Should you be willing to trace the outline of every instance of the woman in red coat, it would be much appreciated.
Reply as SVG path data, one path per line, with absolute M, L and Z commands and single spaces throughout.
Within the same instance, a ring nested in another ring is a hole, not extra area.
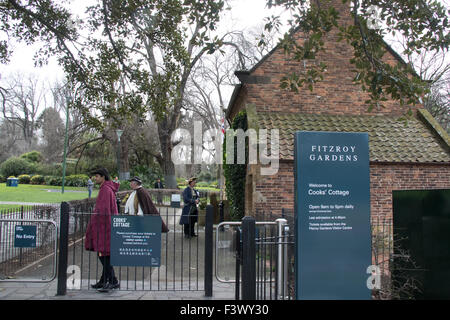
M 118 191 L 120 185 L 110 180 L 108 172 L 104 167 L 93 172 L 95 183 L 100 184 L 100 189 L 96 201 L 93 213 L 87 227 L 85 245 L 86 250 L 98 252 L 99 258 L 103 266 L 103 271 L 100 281 L 91 287 L 99 290 L 103 292 L 119 288 L 119 284 L 117 278 L 115 277 L 114 270 L 110 263 L 110 247 L 111 225 L 111 215 L 117 215 L 118 211 L 115 193 Z

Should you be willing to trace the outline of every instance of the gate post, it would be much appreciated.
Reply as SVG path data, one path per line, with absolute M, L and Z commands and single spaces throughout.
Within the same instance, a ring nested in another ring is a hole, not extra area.
M 205 297 L 212 297 L 213 293 L 213 233 L 213 205 L 206 205 L 205 229 L 205 256 L 204 266 L 205 268 L 204 279 Z
M 247 216 L 242 219 L 242 259 L 243 263 L 242 272 L 242 300 L 256 300 L 256 255 L 255 232 L 255 218 Z
M 279 299 L 284 300 L 287 295 L 288 266 L 287 259 L 287 240 L 285 236 L 287 221 L 288 220 L 282 218 L 276 219 L 277 227 L 277 267 L 276 265 L 277 273 L 277 294 Z
M 69 222 L 69 205 L 66 201 L 61 203 L 60 218 L 60 228 L 59 243 L 58 266 L 58 270 L 57 295 L 65 295 L 67 290 L 67 275 L 68 253 L 68 244 Z

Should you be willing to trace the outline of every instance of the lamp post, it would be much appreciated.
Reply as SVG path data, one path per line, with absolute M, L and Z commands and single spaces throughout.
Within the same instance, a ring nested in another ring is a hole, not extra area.
M 120 139 L 122 134 L 123 134 L 123 130 L 119 129 L 117 129 L 116 132 L 118 139 L 118 147 L 117 158 L 117 162 L 118 170 L 119 180 L 122 180 L 121 171 L 120 165 L 121 151 Z
M 71 100 L 70 96 L 67 95 L 66 98 L 66 117 L 65 134 L 64 147 L 63 164 L 62 183 L 62 189 L 61 191 L 63 195 L 64 193 L 65 178 L 66 170 L 66 164 L 67 150 L 68 136 L 68 132 L 69 112 L 69 104 Z

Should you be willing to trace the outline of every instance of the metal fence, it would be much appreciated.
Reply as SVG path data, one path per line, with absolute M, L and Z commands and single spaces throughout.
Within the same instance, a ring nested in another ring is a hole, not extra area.
M 149 193 L 154 204 L 160 206 L 171 206 L 172 195 L 176 194 L 181 195 L 184 189 L 147 189 Z M 217 205 L 220 197 L 220 192 L 215 191 L 203 190 L 198 190 L 200 199 L 205 199 L 206 204 Z M 130 193 L 133 191 L 131 190 L 127 191 L 119 192 L 119 197 L 122 199 L 125 195 Z M 181 196 L 181 203 L 183 201 Z
M 46 204 L 48 205 L 30 206 L 23 206 L 13 209 L 8 209 L 0 211 L 0 281 L 51 281 L 56 275 L 57 230 L 59 211 L 58 205 Z M 15 241 L 18 236 L 19 227 L 24 228 L 30 226 L 35 228 L 35 238 L 32 245 L 21 246 Z M 46 261 L 46 268 L 39 268 L 39 262 Z
M 270 212 L 255 212 L 255 219 L 255 277 L 255 286 L 254 299 L 262 300 L 283 299 L 293 299 L 295 295 L 295 223 L 293 210 L 282 208 L 282 215 L 274 215 Z M 396 283 L 392 281 L 392 273 L 396 266 L 396 262 L 404 257 L 394 255 L 393 224 L 392 218 L 378 217 L 372 217 L 371 221 L 372 241 L 372 264 L 378 267 L 379 275 L 379 286 L 372 290 L 372 299 L 390 299 L 395 298 L 393 294 L 398 290 L 397 286 L 402 286 L 402 283 Z M 274 221 L 279 218 L 286 219 L 286 224 L 283 230 L 278 230 L 279 226 Z M 239 251 L 236 255 L 237 260 L 241 259 Z M 236 271 L 236 279 L 240 278 Z
M 115 274 L 120 284 L 120 290 L 165 291 L 205 291 L 205 252 L 207 245 L 205 239 L 205 223 L 206 219 L 204 211 L 199 213 L 196 229 L 197 238 L 185 238 L 182 225 L 179 224 L 181 208 L 172 208 L 167 207 L 159 209 L 160 215 L 170 230 L 168 233 L 161 233 L 161 267 L 114 267 Z M 96 215 L 92 212 L 94 203 L 69 204 L 68 212 L 67 258 L 63 257 L 62 261 L 67 260 L 67 271 L 60 269 L 62 278 L 58 280 L 64 282 L 64 274 L 70 273 L 67 289 L 83 289 L 92 290 L 91 286 L 99 281 L 102 271 L 102 266 L 98 258 L 98 253 L 85 250 L 86 232 L 89 221 Z M 110 223 L 110 219 L 103 219 L 104 223 Z M 66 242 L 63 235 L 61 235 L 61 242 Z M 61 226 L 62 233 L 65 226 Z M 62 222 L 64 213 L 62 209 Z M 70 283 L 71 279 L 77 280 Z M 212 233 L 212 222 L 210 228 Z

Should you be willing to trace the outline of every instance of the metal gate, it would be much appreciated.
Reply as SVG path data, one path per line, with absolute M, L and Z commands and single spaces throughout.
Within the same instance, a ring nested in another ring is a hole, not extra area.
M 0 219 L 0 282 L 50 282 L 56 278 L 57 259 L 57 234 L 58 228 L 57 224 L 54 220 L 42 219 L 20 219 L 9 217 Z M 47 266 L 44 268 L 40 267 L 43 265 Z
M 117 290 L 135 291 L 204 291 L 207 296 L 212 295 L 212 248 L 213 244 L 212 233 L 212 206 L 207 206 L 206 214 L 199 215 L 195 230 L 198 237 L 185 239 L 182 226 L 178 224 L 181 213 L 181 208 L 163 208 L 159 211 L 162 218 L 171 231 L 161 234 L 161 267 L 113 267 L 121 288 Z M 95 290 L 90 287 L 99 281 L 102 271 L 102 265 L 99 260 L 97 252 L 87 251 L 85 247 L 85 238 L 87 225 L 93 216 L 93 204 L 70 205 L 62 202 L 61 209 L 61 218 L 60 249 L 58 277 L 58 295 L 64 295 L 67 290 Z
M 216 235 L 216 277 L 219 282 L 230 283 L 235 283 L 235 299 L 256 300 L 278 300 L 293 299 L 293 257 L 290 249 L 294 244 L 293 237 L 289 232 L 289 227 L 286 219 L 280 218 L 273 221 L 257 221 L 252 217 L 246 217 L 240 222 L 222 222 L 217 226 Z

